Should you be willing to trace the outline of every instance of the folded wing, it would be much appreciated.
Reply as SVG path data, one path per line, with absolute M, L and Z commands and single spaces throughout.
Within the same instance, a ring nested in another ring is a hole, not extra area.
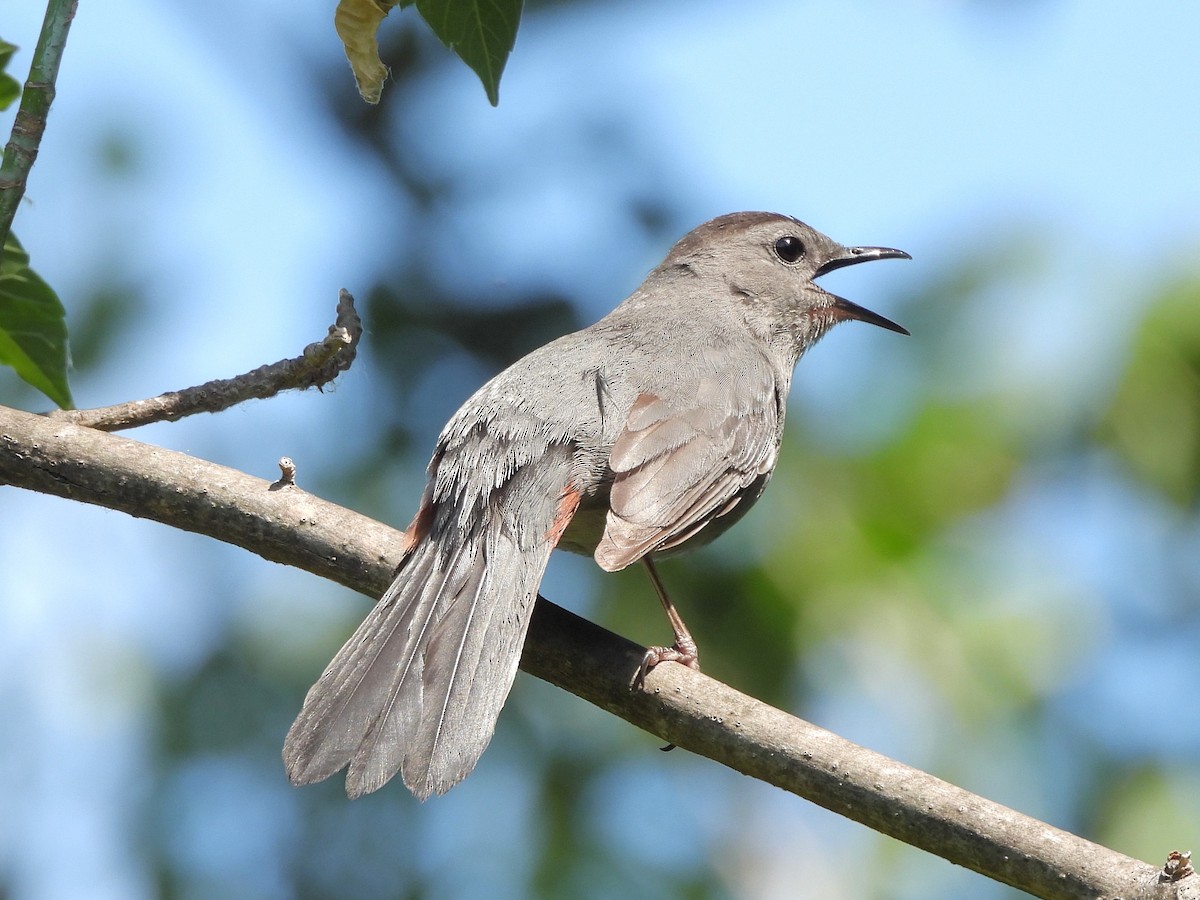
M 649 392 L 638 396 L 612 449 L 609 463 L 614 475 L 604 534 L 594 554 L 599 566 L 610 571 L 621 569 L 644 555 L 677 547 L 723 517 L 730 517 L 709 530 L 713 537 L 737 519 L 761 493 L 777 456 L 783 418 L 773 381 L 767 384 L 768 372 L 757 380 L 733 385 L 715 378 L 703 378 L 685 402 L 669 402 Z

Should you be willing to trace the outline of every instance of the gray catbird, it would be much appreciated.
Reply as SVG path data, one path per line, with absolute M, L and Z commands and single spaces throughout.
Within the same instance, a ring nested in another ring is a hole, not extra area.
M 716 218 L 684 236 L 634 293 L 598 323 L 533 351 L 481 387 L 445 426 L 428 467 L 429 477 L 393 583 L 312 687 L 286 739 L 283 755 L 291 781 L 300 784 L 323 780 L 349 764 L 345 790 L 352 798 L 376 790 L 398 772 L 418 798 L 443 793 L 471 772 L 488 743 L 516 672 L 538 587 L 552 548 L 592 554 L 601 568 L 612 572 L 644 559 L 676 632 L 676 646 L 649 650 L 642 672 L 665 659 L 696 665 L 695 646 L 653 572 L 650 555 L 707 542 L 734 523 L 759 497 L 777 461 L 791 376 L 799 357 L 840 320 L 860 320 L 907 334 L 900 325 L 818 287 L 813 279 L 842 267 L 869 260 L 910 257 L 898 249 L 842 246 L 791 217 L 747 211 Z

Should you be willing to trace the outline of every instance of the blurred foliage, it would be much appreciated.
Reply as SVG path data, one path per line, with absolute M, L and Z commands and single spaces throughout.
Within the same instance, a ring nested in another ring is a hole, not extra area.
M 410 275 L 376 287 L 368 299 L 366 314 L 374 324 L 371 334 L 375 351 L 399 390 L 404 391 L 409 384 L 407 375 L 427 369 L 432 363 L 457 349 L 470 354 L 491 369 L 498 371 L 537 347 L 580 326 L 573 308 L 565 298 L 550 296 L 522 297 L 516 304 L 499 308 L 487 308 L 485 302 L 464 302 L 449 296 L 427 277 Z
M 1200 279 L 1192 277 L 1166 286 L 1135 334 L 1129 360 L 1110 407 L 1096 431 L 1101 441 L 1112 448 L 1129 467 L 1135 477 L 1156 489 L 1170 501 L 1186 509 L 1195 509 L 1200 489 Z
M 1194 844 L 1180 845 L 1180 839 L 1196 839 L 1196 798 L 1200 792 L 1200 775 L 1193 766 L 1146 764 L 1116 768 L 1100 797 L 1096 838 L 1137 858 L 1157 861 L 1166 857 L 1164 850 L 1191 850 Z
M 86 372 L 94 371 L 111 358 L 130 325 L 146 306 L 145 292 L 142 287 L 113 273 L 98 278 L 89 296 L 81 297 L 71 316 L 73 324 L 71 350 L 72 365 L 77 371 Z
M 0 110 L 6 109 L 19 98 L 21 89 L 19 82 L 7 73 L 6 69 L 17 47 L 5 41 L 0 38 Z

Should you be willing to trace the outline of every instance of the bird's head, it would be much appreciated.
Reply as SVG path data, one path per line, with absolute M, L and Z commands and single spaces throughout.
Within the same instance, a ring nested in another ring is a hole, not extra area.
M 882 247 L 843 246 L 795 218 L 772 213 L 744 212 L 718 217 L 693 230 L 676 244 L 659 270 L 687 274 L 723 283 L 754 329 L 773 341 L 792 341 L 797 358 L 836 323 L 855 319 L 908 335 L 902 326 L 864 307 L 822 289 L 816 279 L 839 268 L 873 260 L 894 258 L 911 259 L 904 251 Z M 722 289 L 716 299 L 725 297 Z

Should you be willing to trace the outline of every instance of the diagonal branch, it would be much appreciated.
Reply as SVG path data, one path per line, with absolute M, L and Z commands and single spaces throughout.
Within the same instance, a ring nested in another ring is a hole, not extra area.
M 56 93 L 55 85 L 68 34 L 79 0 L 49 0 L 41 31 L 34 52 L 29 75 L 0 167 L 0 247 L 5 244 L 20 201 L 24 195 L 29 173 L 37 156 L 50 108 Z
M 540 599 L 521 663 L 525 669 L 677 745 L 782 788 L 884 833 L 1042 898 L 1132 900 L 1200 897 L 1200 881 L 1180 853 L 1165 872 L 1053 827 L 882 756 L 771 707 L 686 667 L 662 665 L 647 676 L 644 690 L 631 691 L 628 686 L 645 650 Z M 282 487 L 209 462 L 46 417 L 0 408 L 0 482 L 119 510 L 229 542 L 274 561 L 296 566 L 376 597 L 383 591 L 401 549 L 402 533 L 291 486 Z
M 1139 900 L 1200 897 L 1200 877 L 1173 885 L 1161 870 L 979 796 L 851 742 L 835 734 L 768 705 L 688 667 L 662 664 L 649 672 L 644 691 L 630 692 L 627 678 L 640 667 L 645 649 L 539 598 L 521 665 L 526 671 L 559 686 L 681 748 L 707 757 L 739 772 L 774 785 L 878 831 L 1038 897 L 1059 900 Z
M 82 410 L 56 410 L 48 414 L 52 418 L 105 431 L 115 431 L 162 421 L 173 421 L 200 412 L 218 412 L 250 399 L 264 399 L 289 389 L 320 388 L 352 365 L 362 331 L 362 325 L 351 294 L 343 289 L 339 295 L 336 320 L 323 340 L 307 346 L 300 356 L 260 367 L 237 377 L 214 380 L 198 386 L 112 406 Z

